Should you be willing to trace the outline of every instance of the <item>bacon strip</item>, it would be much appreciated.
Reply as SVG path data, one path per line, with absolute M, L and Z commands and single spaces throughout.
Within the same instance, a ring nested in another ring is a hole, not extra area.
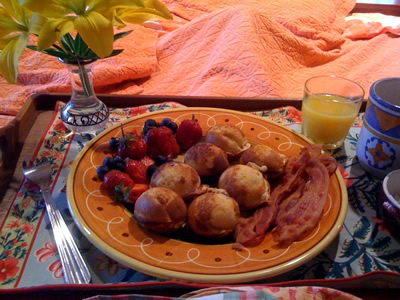
M 283 244 L 290 244 L 301 239 L 306 235 L 313 230 L 321 218 L 328 194 L 329 176 L 327 168 L 318 160 L 313 160 L 308 162 L 306 169 L 309 179 L 304 187 L 298 193 L 295 205 L 280 206 L 278 214 L 275 221 L 277 225 L 273 232 L 273 237 L 276 242 Z
M 336 161 L 329 155 L 321 154 L 321 145 L 312 145 L 302 149 L 301 153 L 290 157 L 286 165 L 284 174 L 278 185 L 274 188 L 271 197 L 271 204 L 260 207 L 250 218 L 241 218 L 235 232 L 236 243 L 233 248 L 240 249 L 240 245 L 245 246 L 256 246 L 263 240 L 268 229 L 276 223 L 277 227 L 273 233 L 274 239 L 280 243 L 288 244 L 303 237 L 318 222 L 322 215 L 322 211 L 328 194 L 329 178 L 329 173 L 336 169 Z

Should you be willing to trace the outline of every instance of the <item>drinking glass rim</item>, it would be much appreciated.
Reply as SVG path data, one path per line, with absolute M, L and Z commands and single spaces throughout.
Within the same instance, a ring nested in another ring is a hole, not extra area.
M 318 76 L 314 76 L 307 79 L 304 85 L 305 91 L 307 91 L 309 95 L 313 95 L 314 96 L 318 99 L 325 102 L 331 102 L 345 104 L 352 104 L 356 103 L 361 102 L 364 100 L 365 92 L 361 85 L 354 81 L 344 77 L 333 75 L 316 75 Z M 321 93 L 317 94 L 310 91 L 311 90 L 307 87 L 307 83 L 312 80 L 318 78 L 331 78 L 343 80 L 355 85 L 356 87 L 360 89 L 360 95 L 356 97 L 345 97 L 331 93 L 327 93 L 327 94 L 344 98 L 348 100 L 347 102 L 342 102 L 335 99 L 328 99 L 320 97 Z

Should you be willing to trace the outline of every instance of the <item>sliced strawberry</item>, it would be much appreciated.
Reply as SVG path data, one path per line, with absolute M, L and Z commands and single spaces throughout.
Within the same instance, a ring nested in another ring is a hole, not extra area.
M 130 159 L 129 158 L 125 160 L 125 172 L 133 179 L 135 183 L 140 183 L 142 184 L 147 183 L 147 167 L 144 162 L 136 160 Z
M 115 187 L 114 195 L 113 196 L 113 200 L 117 202 L 123 202 L 133 204 L 135 204 L 136 200 L 139 198 L 142 193 L 149 189 L 149 185 L 147 184 L 133 184 L 135 185 L 125 188 L 121 185 Z
M 113 196 L 115 187 L 122 185 L 124 188 L 133 186 L 134 182 L 131 177 L 127 174 L 118 170 L 115 170 L 115 169 L 108 172 L 104 175 L 104 179 L 102 184 L 102 188 L 109 194 Z
M 131 203 L 135 203 L 136 201 L 142 194 L 143 193 L 149 189 L 149 185 L 147 184 L 135 184 L 131 190 L 129 194 L 129 200 Z
M 186 150 L 200 141 L 202 137 L 202 129 L 197 119 L 195 119 L 193 114 L 193 116 L 192 120 L 184 120 L 179 126 L 177 130 L 176 137 L 177 140 L 182 150 Z
M 155 161 L 149 156 L 145 156 L 144 158 L 139 161 L 143 162 L 146 166 L 147 167 L 151 166 L 149 165 L 154 165 L 155 163 Z
M 150 157 L 154 158 L 160 155 L 169 158 L 173 158 L 177 156 L 180 152 L 180 148 L 171 129 L 166 127 L 162 126 L 161 127 L 150 129 L 145 136 L 145 139 L 147 143 L 147 152 Z

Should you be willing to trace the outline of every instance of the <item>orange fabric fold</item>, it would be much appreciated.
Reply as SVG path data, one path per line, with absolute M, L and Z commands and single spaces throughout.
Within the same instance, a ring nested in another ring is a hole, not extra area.
M 93 69 L 95 90 L 99 93 L 161 95 L 177 95 L 243 97 L 302 97 L 304 82 L 310 77 L 323 74 L 329 74 L 346 77 L 359 83 L 367 91 L 374 81 L 386 77 L 400 77 L 400 43 L 400 39 L 393 35 L 379 34 L 370 39 L 352 40 L 345 35 L 347 17 L 355 5 L 355 0 L 297 0 L 262 1 L 258 0 L 162 0 L 174 16 L 174 21 L 154 21 L 141 25 L 132 25 L 134 32 L 117 42 L 115 48 L 124 49 L 123 53 L 115 57 L 96 61 Z M 20 63 L 19 85 L 9 85 L 0 79 L 0 114 L 15 115 L 29 95 L 39 92 L 70 92 L 66 68 L 54 58 L 27 50 Z

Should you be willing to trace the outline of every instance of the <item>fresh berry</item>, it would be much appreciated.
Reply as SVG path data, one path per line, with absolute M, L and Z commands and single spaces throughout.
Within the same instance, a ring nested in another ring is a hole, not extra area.
M 114 169 L 124 172 L 125 170 L 125 164 L 123 163 L 116 163 L 113 168 Z
M 127 174 L 118 170 L 111 170 L 104 175 L 104 180 L 102 186 L 102 187 L 105 191 L 111 195 L 115 194 L 114 193 L 114 188 L 117 186 L 121 185 L 125 188 L 129 187 L 134 185 L 134 182 L 131 177 Z
M 191 120 L 184 120 L 179 126 L 176 134 L 176 138 L 182 150 L 186 150 L 200 141 L 202 137 L 202 129 L 197 119 L 195 119 L 193 114 L 193 116 Z
M 176 133 L 178 127 L 176 123 L 174 122 L 169 118 L 165 118 L 161 121 L 160 126 L 164 126 L 172 130 L 174 132 L 172 133 Z
M 134 204 L 138 198 L 139 198 L 142 193 L 149 189 L 149 185 L 147 184 L 133 184 L 135 185 L 126 188 L 122 185 L 118 185 L 115 189 L 113 197 L 113 200 L 119 202 L 124 202 L 132 204 Z
M 125 171 L 134 181 L 136 183 L 147 183 L 147 168 L 148 168 L 143 162 L 136 160 L 131 159 L 127 159 L 125 162 L 126 166 Z
M 124 159 L 128 157 L 132 159 L 141 160 L 147 153 L 147 145 L 145 141 L 135 130 L 125 134 L 121 125 L 122 134 L 122 138 L 120 139 L 118 148 L 117 152 L 119 156 L 120 156 Z
M 123 159 L 119 156 L 118 155 L 113 158 L 109 168 L 118 170 L 123 171 L 125 170 L 125 163 Z M 103 161 L 103 165 L 106 161 L 106 159 L 104 163 Z
M 147 169 L 147 170 L 146 174 L 149 179 L 150 179 L 153 174 L 158 167 L 156 166 L 158 165 L 150 165 Z
M 145 127 L 149 127 L 153 128 L 158 127 L 159 124 L 153 119 L 147 119 L 144 124 Z
M 112 137 L 109 142 L 109 145 L 111 149 L 116 150 L 118 149 L 119 143 L 119 139 L 118 139 L 114 137 Z
M 144 158 L 140 160 L 141 162 L 145 164 L 146 167 L 150 167 L 148 166 L 153 165 L 155 164 L 155 162 L 151 157 L 147 156 L 144 157 Z
M 113 160 L 113 158 L 109 156 L 107 156 L 103 161 L 103 166 L 107 166 L 109 169 L 113 169 L 114 165 Z
M 124 162 L 123 158 L 117 155 L 113 157 L 112 162 L 114 164 L 120 163 L 124 163 Z
M 174 122 L 172 122 L 168 124 L 169 125 L 165 127 L 167 127 L 173 131 L 173 133 L 176 133 L 178 128 L 178 125 Z
M 140 184 L 138 183 L 134 185 L 129 194 L 129 202 L 134 203 L 142 194 L 143 193 L 149 189 L 149 185 L 147 184 Z
M 172 160 L 171 158 L 167 158 L 161 155 L 158 155 L 154 160 L 156 165 L 159 166 L 167 162 L 173 161 Z
M 160 123 L 159 125 L 154 119 L 147 119 L 144 124 L 143 130 L 142 131 L 142 135 L 145 136 L 150 129 L 154 128 L 159 127 Z
M 148 131 L 145 137 L 147 144 L 148 155 L 153 158 L 157 157 L 159 155 L 169 158 L 174 158 L 179 154 L 180 150 L 179 146 L 172 131 L 168 128 L 163 126 L 162 127 L 154 128 Z
M 104 177 L 110 170 L 109 167 L 105 165 L 103 165 L 99 166 L 96 170 L 96 172 L 98 176 L 102 181 Z

